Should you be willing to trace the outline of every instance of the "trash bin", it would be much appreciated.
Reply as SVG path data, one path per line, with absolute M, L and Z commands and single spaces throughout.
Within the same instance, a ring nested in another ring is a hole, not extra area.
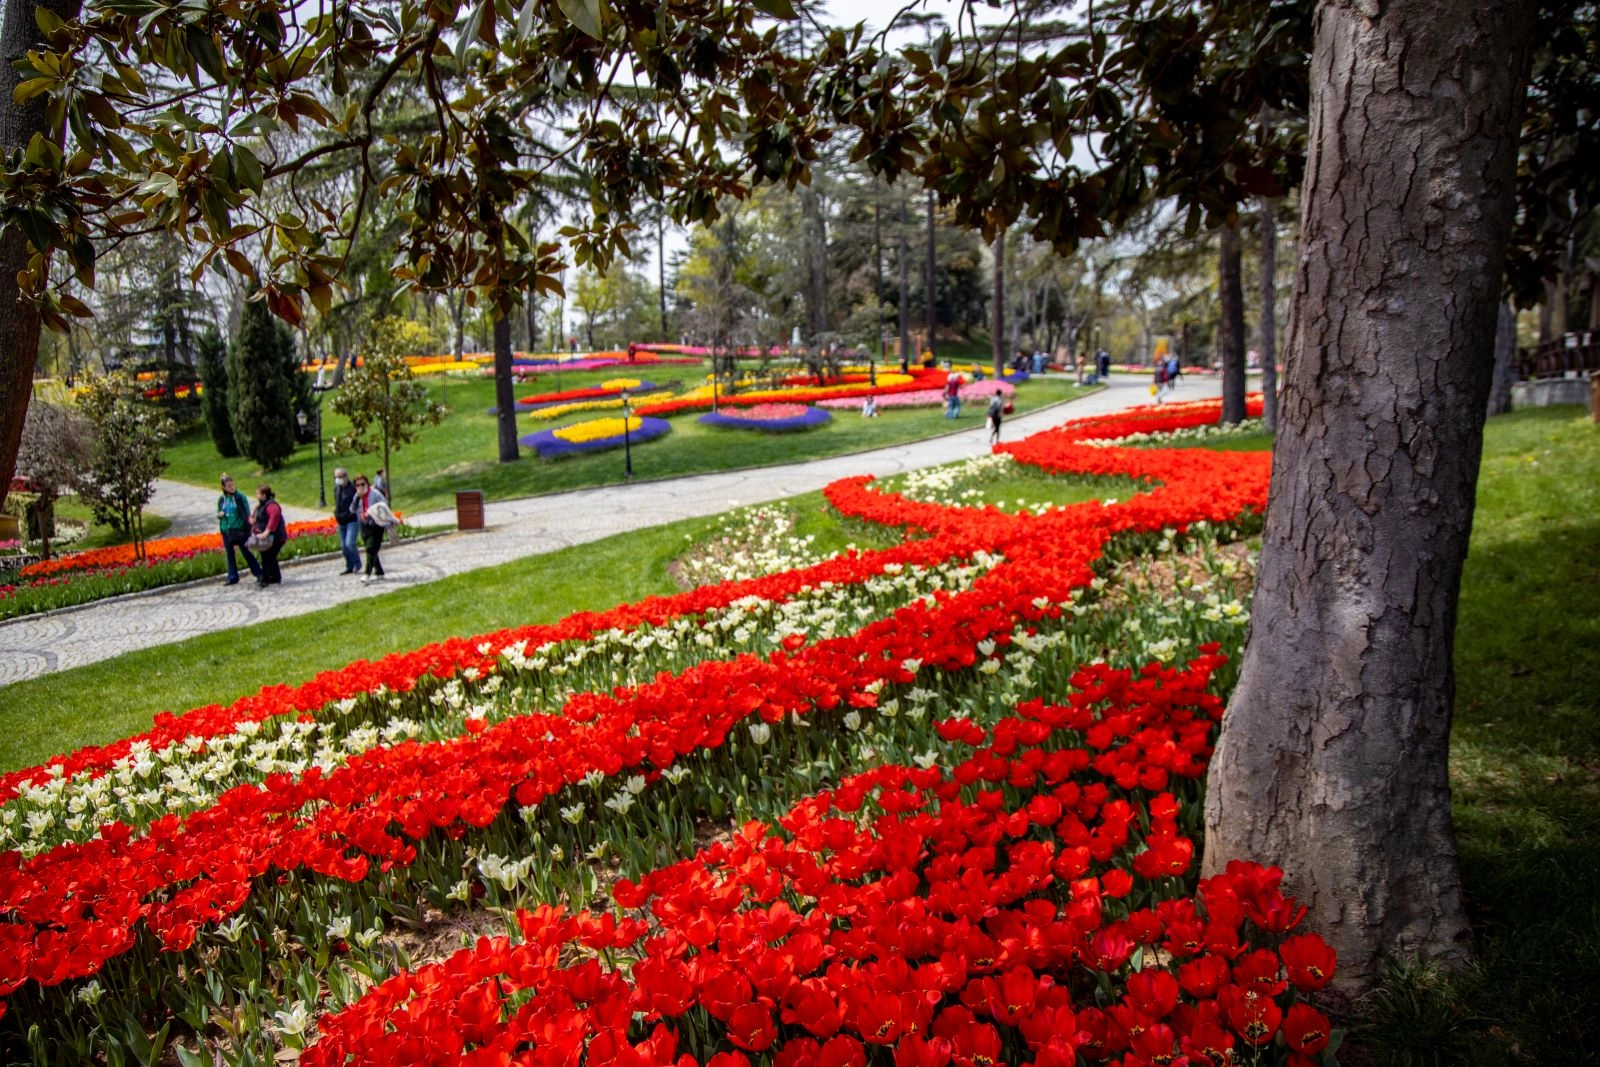
M 471 490 L 473 491 L 459 491 L 455 494 L 457 523 L 458 530 L 482 530 L 485 525 L 485 513 L 483 491 Z

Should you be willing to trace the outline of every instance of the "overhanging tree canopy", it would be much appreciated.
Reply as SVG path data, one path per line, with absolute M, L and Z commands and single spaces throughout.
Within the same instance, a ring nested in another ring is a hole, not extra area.
M 1312 112 L 1322 177 L 1302 199 L 1321 257 L 1301 271 L 1258 615 L 1297 643 L 1253 642 L 1237 705 L 1270 704 L 1275 684 L 1333 676 L 1341 684 L 1306 692 L 1295 717 L 1255 715 L 1250 742 L 1305 759 L 1301 738 L 1340 724 L 1414 720 L 1420 729 L 1390 731 L 1384 756 L 1425 763 L 1404 773 L 1431 784 L 1413 799 L 1355 789 L 1388 817 L 1438 824 L 1449 701 L 1449 652 L 1483 408 L 1478 371 L 1493 323 L 1481 314 L 1482 292 L 1499 289 L 1519 96 L 1532 4 L 1481 11 L 1462 0 L 1406 0 L 1370 10 L 1332 0 L 1197 6 L 1172 0 L 1126 0 L 1039 35 L 1029 28 L 1049 7 L 1013 5 L 1001 27 L 980 29 L 971 3 L 946 33 L 893 55 L 858 32 L 826 31 L 810 56 L 788 55 L 771 16 L 789 16 L 787 0 L 656 4 L 571 0 L 458 4 L 402 0 L 375 13 L 343 6 L 311 16 L 280 0 L 169 7 L 150 0 L 39 5 L 8 0 L 7 55 L 31 51 L 26 77 L 0 72 L 0 146 L 15 152 L 0 180 L 0 476 L 13 462 L 38 325 L 83 310 L 49 283 L 52 252 L 89 284 L 96 244 L 153 227 L 183 232 L 208 267 L 261 275 L 267 302 L 289 321 L 331 302 L 353 227 L 373 196 L 398 204 L 396 276 L 425 287 L 473 286 L 502 322 L 522 291 L 555 287 L 558 248 L 538 245 L 507 216 L 552 160 L 534 147 L 558 128 L 587 179 L 589 216 L 565 233 L 574 261 L 603 263 L 627 246 L 632 202 L 662 200 L 679 220 L 712 220 L 718 200 L 762 181 L 804 182 L 820 141 L 848 129 L 856 156 L 889 181 L 910 174 L 932 188 L 952 219 L 992 237 L 1025 216 L 1033 236 L 1064 249 L 1125 221 L 1155 197 L 1172 197 L 1194 224 L 1222 222 L 1253 196 L 1277 196 L 1301 166 L 1293 118 Z M 1343 923 L 1366 955 L 1341 972 L 1366 978 L 1378 948 L 1450 952 L 1460 923 L 1421 916 L 1433 900 L 1369 923 L 1327 882 L 1316 851 L 1330 832 L 1384 860 L 1415 843 L 1383 837 L 1383 822 L 1317 822 L 1314 795 L 1272 812 L 1293 774 L 1269 787 L 1214 787 L 1213 839 L 1311 880 L 1322 925 Z M 1391 234 L 1413 254 L 1400 311 L 1391 310 L 1380 247 L 1358 251 L 1338 215 L 1391 204 L 1394 183 L 1435 179 L 1461 195 L 1411 206 Z M 380 145 L 373 114 L 396 79 L 414 80 L 430 102 L 437 128 L 414 144 Z M 1315 108 L 1382 102 L 1395 128 L 1424 130 L 1430 151 L 1453 119 L 1470 132 L 1449 155 L 1390 156 L 1374 120 L 1358 107 L 1338 119 Z M 295 189 L 299 167 L 343 153 L 359 178 L 350 203 L 322 204 Z M 1322 773 L 1364 782 L 1391 764 L 1319 749 Z M 1228 729 L 1216 774 L 1245 774 L 1238 728 Z M 1454 863 L 1445 849 L 1429 876 L 1449 912 Z M 1415 589 L 1427 608 L 1408 613 L 1384 598 L 1398 588 Z M 1327 505 L 1310 532 L 1291 509 Z M 1388 97 L 1375 102 L 1356 76 L 1372 75 Z

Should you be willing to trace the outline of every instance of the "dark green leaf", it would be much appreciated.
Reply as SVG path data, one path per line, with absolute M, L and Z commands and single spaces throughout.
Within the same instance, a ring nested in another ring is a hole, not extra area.
M 558 0 L 558 6 L 563 13 L 580 31 L 593 38 L 598 39 L 602 38 L 602 15 L 601 0 Z

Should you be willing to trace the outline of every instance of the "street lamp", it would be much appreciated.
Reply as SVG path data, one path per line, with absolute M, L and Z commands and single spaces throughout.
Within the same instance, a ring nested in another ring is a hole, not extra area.
M 625 459 L 625 480 L 631 480 L 633 473 L 631 458 L 631 407 L 629 394 L 627 390 L 623 390 L 622 394 L 623 408 Z
M 315 417 L 318 451 L 319 479 L 319 507 L 326 508 L 325 475 L 324 463 L 322 409 L 323 399 L 322 395 L 319 391 L 316 395 Z
M 317 436 L 319 480 L 319 507 L 326 507 L 325 479 L 323 449 L 321 412 L 322 408 L 322 397 L 319 391 L 315 396 L 316 402 L 313 415 L 314 428 Z M 296 411 L 296 421 L 301 433 L 305 431 L 308 420 L 304 411 Z

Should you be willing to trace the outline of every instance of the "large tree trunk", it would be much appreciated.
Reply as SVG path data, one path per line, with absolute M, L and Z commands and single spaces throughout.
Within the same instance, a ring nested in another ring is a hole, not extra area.
M 1263 401 L 1263 420 L 1268 434 L 1276 431 L 1278 410 L 1277 377 L 1276 299 L 1277 203 L 1275 199 L 1263 198 L 1260 203 L 1261 279 L 1259 331 L 1261 347 L 1260 353 Z
M 493 325 L 495 381 L 499 462 L 513 462 L 520 458 L 518 442 L 512 371 L 513 358 L 510 337 L 510 323 L 505 317 L 496 318 Z
M 22 298 L 16 275 L 27 269 L 32 250 L 19 226 L 9 226 L 0 231 L 0 503 L 4 500 L 15 466 L 28 407 L 41 330 L 41 318 L 35 307 Z M 39 2 L 5 1 L 3 34 L 0 38 L 0 157 L 24 149 L 37 134 L 61 146 L 63 129 L 48 122 L 43 95 L 18 106 L 12 96 L 20 80 L 16 69 L 29 51 L 44 47 L 34 14 L 36 8 L 44 8 L 69 23 L 79 15 L 79 0 L 43 0 Z
M 1221 317 L 1218 328 L 1217 353 L 1221 361 L 1222 391 L 1221 423 L 1236 424 L 1245 418 L 1246 373 L 1243 298 L 1241 274 L 1241 252 L 1237 228 L 1232 225 L 1224 225 L 1219 232 L 1219 305 Z
M 1341 988 L 1356 992 L 1378 979 L 1383 955 L 1453 962 L 1467 955 L 1470 933 L 1463 906 L 1449 807 L 1447 757 L 1454 682 L 1451 657 L 1461 570 L 1470 531 L 1501 274 L 1511 215 L 1519 109 L 1532 8 L 1527 2 L 1485 7 L 1463 0 L 1372 6 L 1324 2 L 1316 15 L 1310 146 L 1286 375 L 1250 638 L 1209 776 L 1205 870 L 1216 873 L 1235 857 L 1281 865 L 1289 891 L 1311 908 L 1308 922 L 1337 948 Z
M 994 267 L 992 309 L 992 353 L 994 378 L 999 379 L 1005 372 L 1006 351 L 1004 347 L 1005 307 L 1005 260 L 1006 232 L 1002 228 L 994 243 Z

